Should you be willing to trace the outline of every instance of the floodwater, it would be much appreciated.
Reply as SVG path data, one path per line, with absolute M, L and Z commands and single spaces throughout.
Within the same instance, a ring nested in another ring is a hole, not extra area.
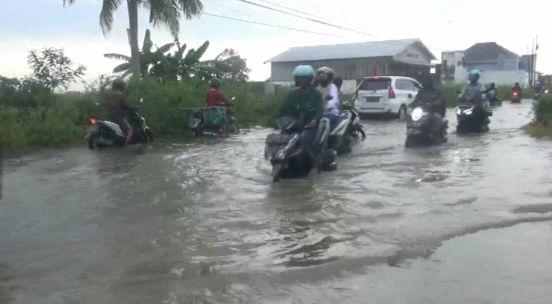
M 399 121 L 364 121 L 368 136 L 352 153 L 339 159 L 339 170 L 310 178 L 271 183 L 270 167 L 263 159 L 264 139 L 270 130 L 255 127 L 229 139 L 204 139 L 189 143 L 158 143 L 148 146 L 90 152 L 86 147 L 36 153 L 22 158 L 5 160 L 4 169 L 3 198 L 0 203 L 0 303 L 361 303 L 548 303 L 552 296 L 552 263 L 545 258 L 552 248 L 552 141 L 533 139 L 518 129 L 532 118 L 530 100 L 520 105 L 506 104 L 496 110 L 488 134 L 458 137 L 453 132 L 456 122 L 451 109 L 449 143 L 434 148 L 404 149 L 405 124 Z M 513 285 L 532 297 L 519 299 L 524 293 L 514 292 Z

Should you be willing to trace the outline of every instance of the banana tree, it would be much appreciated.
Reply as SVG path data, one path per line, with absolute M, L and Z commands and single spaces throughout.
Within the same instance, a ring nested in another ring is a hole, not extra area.
M 155 51 L 153 51 L 153 43 L 151 39 L 151 34 L 150 30 L 146 30 L 144 39 L 141 51 L 139 53 L 141 76 L 144 77 L 149 75 L 151 68 L 157 65 L 164 60 L 165 55 L 176 43 L 168 43 L 160 47 L 157 47 Z M 113 71 L 115 73 L 122 73 L 122 78 L 132 73 L 132 62 L 131 56 L 113 53 L 108 53 L 103 55 L 110 59 L 120 60 L 125 62 L 115 67 Z

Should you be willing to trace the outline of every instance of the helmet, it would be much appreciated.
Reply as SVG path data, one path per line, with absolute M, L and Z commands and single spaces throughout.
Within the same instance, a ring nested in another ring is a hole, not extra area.
M 113 90 L 121 91 L 121 92 L 125 90 L 126 85 L 124 81 L 123 80 L 118 78 L 113 80 L 111 86 Z
M 333 78 L 335 74 L 334 70 L 328 67 L 325 66 L 318 69 L 317 74 L 319 74 L 323 73 L 327 75 L 330 80 L 333 79 Z
M 314 69 L 309 65 L 300 65 L 296 67 L 295 68 L 292 73 L 293 77 L 307 77 L 314 78 L 315 74 Z
M 468 77 L 469 81 L 474 82 L 474 83 L 478 81 L 481 76 L 481 72 L 477 69 L 475 69 L 470 71 Z
M 220 86 L 221 82 L 219 79 L 215 78 L 211 79 L 210 83 L 210 87 L 214 88 L 218 88 Z

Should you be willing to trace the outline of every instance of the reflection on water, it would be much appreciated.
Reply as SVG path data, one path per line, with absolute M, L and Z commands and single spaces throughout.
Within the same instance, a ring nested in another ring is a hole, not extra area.
M 294 287 L 298 284 L 321 285 L 345 279 L 371 265 L 400 266 L 408 258 L 427 257 L 446 239 L 480 230 L 527 221 L 546 220 L 551 211 L 548 199 L 552 189 L 550 142 L 530 139 L 517 129 L 528 121 L 529 105 L 513 107 L 507 104 L 496 112 L 488 134 L 458 137 L 451 133 L 448 144 L 432 148 L 407 149 L 403 147 L 405 125 L 398 121 L 365 121 L 368 139 L 339 161 L 339 170 L 316 177 L 271 183 L 269 166 L 263 161 L 264 139 L 270 130 L 252 129 L 239 136 L 226 139 L 204 139 L 191 143 L 156 143 L 152 146 L 96 151 L 81 148 L 33 155 L 8 171 L 4 181 L 5 196 L 0 207 L 0 230 L 7 232 L 0 237 L 0 302 L 31 303 L 57 303 L 61 301 L 84 303 L 165 303 L 269 302 L 282 294 L 299 301 L 307 290 Z M 449 117 L 452 128 L 456 119 Z

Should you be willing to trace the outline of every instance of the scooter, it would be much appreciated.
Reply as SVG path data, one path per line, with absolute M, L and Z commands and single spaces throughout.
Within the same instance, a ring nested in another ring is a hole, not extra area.
M 446 143 L 448 138 L 447 137 L 448 121 L 440 116 L 439 114 L 433 114 L 429 112 L 423 107 L 416 107 L 411 114 L 407 116 L 407 136 L 405 142 L 405 146 L 408 147 L 427 146 Z
M 459 105 L 456 109 L 457 123 L 458 121 L 457 130 L 456 128 L 457 133 L 462 134 L 473 132 L 486 132 L 490 130 L 488 126 L 490 122 L 489 116 L 492 116 L 492 112 L 486 110 L 481 103 L 466 102 Z
M 89 149 L 94 149 L 112 147 L 121 147 L 125 146 L 126 139 L 126 135 L 118 124 L 107 120 L 103 120 L 95 118 L 91 118 L 90 123 L 92 127 L 87 136 L 86 137 Z M 151 142 L 153 140 L 153 136 L 151 130 L 147 124 L 145 118 L 139 114 L 137 110 L 131 113 L 128 117 L 129 123 L 133 129 L 133 135 L 129 143 L 130 144 L 135 144 Z
M 209 107 L 192 110 L 191 118 L 186 125 L 193 131 L 196 136 L 228 136 L 231 134 L 239 134 L 239 129 L 237 120 L 234 116 L 230 108 L 220 106 L 222 107 Z M 236 97 L 232 97 L 231 101 L 235 101 Z
M 513 90 L 511 94 L 511 102 L 514 103 L 521 103 L 522 95 L 520 91 Z
M 282 178 L 304 177 L 313 169 L 314 165 L 313 161 L 301 144 L 301 134 L 305 128 L 301 123 L 302 120 L 298 120 L 288 117 L 283 117 L 277 120 L 277 125 L 280 130 L 280 133 L 269 134 L 266 139 L 265 148 L 265 159 L 271 163 L 272 167 L 272 178 L 274 182 L 278 182 Z M 317 145 L 321 148 L 321 169 L 327 171 L 337 169 L 336 158 L 337 152 L 328 148 L 329 122 L 328 118 L 322 118 L 319 123 L 316 136 Z

